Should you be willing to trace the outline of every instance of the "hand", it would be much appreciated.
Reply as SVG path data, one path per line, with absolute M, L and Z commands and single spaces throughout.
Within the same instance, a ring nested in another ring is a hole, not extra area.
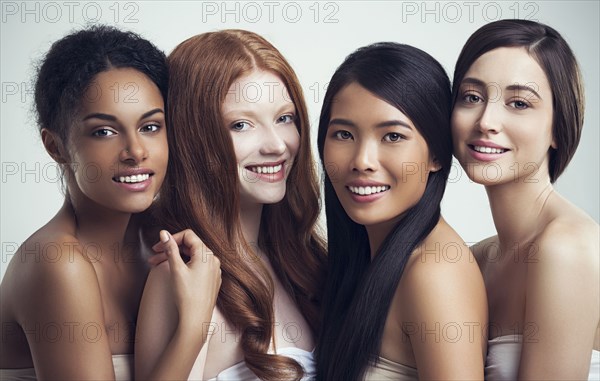
M 171 283 L 173 294 L 178 311 L 180 324 L 187 324 L 206 331 L 206 327 L 202 327 L 202 323 L 210 321 L 221 284 L 221 276 L 220 261 L 192 230 L 187 229 L 172 235 L 163 229 L 160 233 L 160 242 L 151 248 L 167 258 L 170 267 Z M 191 258 L 186 264 L 180 256 L 180 247 L 182 252 Z

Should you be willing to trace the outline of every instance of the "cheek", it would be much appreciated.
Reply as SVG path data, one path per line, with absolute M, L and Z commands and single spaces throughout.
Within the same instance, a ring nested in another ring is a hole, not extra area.
M 464 133 L 472 127 L 472 123 L 470 123 L 470 119 L 468 113 L 462 110 L 456 110 L 452 113 L 451 120 L 451 129 L 453 140 L 460 138 Z
M 300 136 L 295 126 L 292 128 L 286 129 L 282 137 L 292 157 L 295 157 L 299 149 L 300 143 Z
M 245 159 L 253 150 L 255 151 L 259 149 L 254 146 L 254 142 L 246 137 L 242 136 L 242 133 L 231 133 L 231 137 L 235 155 L 236 157 L 236 162 L 239 163 Z
M 337 144 L 330 144 L 326 139 L 323 152 L 324 168 L 330 180 L 334 185 L 340 180 L 341 172 L 341 168 L 347 168 L 347 158 L 352 155 L 346 148 L 341 146 Z
M 159 165 L 163 165 L 166 167 L 168 161 L 169 151 L 169 147 L 166 136 L 163 138 L 158 139 L 155 141 L 151 142 L 152 155 L 157 161 Z

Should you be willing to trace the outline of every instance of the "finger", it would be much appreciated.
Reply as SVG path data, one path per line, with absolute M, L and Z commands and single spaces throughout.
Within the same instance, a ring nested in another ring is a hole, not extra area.
M 191 258 L 195 256 L 200 256 L 205 262 L 208 254 L 212 255 L 213 253 L 211 249 L 190 229 L 186 229 L 173 235 L 173 237 L 177 243 L 177 244 L 181 246 L 181 251 Z
M 191 247 L 203 244 L 202 240 L 198 236 L 192 229 L 186 229 L 172 235 L 175 240 L 179 246 Z
M 163 229 L 160 233 L 161 242 L 164 243 L 165 247 L 164 253 L 165 253 L 168 259 L 171 269 L 175 271 L 186 265 L 180 255 L 179 249 L 177 244 L 170 233 Z
M 150 266 L 154 267 L 163 262 L 168 260 L 166 253 L 162 252 L 155 254 L 148 258 L 147 262 Z

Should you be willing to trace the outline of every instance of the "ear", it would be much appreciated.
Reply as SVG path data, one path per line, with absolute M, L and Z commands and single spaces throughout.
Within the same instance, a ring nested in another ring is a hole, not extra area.
M 44 146 L 46 150 L 53 160 L 60 164 L 64 164 L 68 162 L 68 158 L 65 154 L 63 145 L 61 140 L 55 133 L 45 128 L 41 130 L 42 141 Z
M 429 164 L 429 168 L 428 168 L 430 172 L 435 172 L 439 171 L 442 167 L 436 158 L 431 158 Z
M 551 144 L 551 148 L 556 149 L 558 148 L 555 138 L 553 137 Z

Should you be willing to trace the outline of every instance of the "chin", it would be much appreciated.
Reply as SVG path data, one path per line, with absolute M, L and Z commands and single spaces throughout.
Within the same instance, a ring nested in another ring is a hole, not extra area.
M 119 205 L 112 205 L 108 207 L 110 207 L 124 213 L 130 213 L 132 214 L 144 212 L 146 210 L 152 205 L 152 200 L 145 201 L 141 201 L 132 201 Z
M 280 196 L 268 197 L 263 197 L 260 203 L 268 205 L 269 204 L 276 204 L 282 201 L 284 197 L 284 195 Z

